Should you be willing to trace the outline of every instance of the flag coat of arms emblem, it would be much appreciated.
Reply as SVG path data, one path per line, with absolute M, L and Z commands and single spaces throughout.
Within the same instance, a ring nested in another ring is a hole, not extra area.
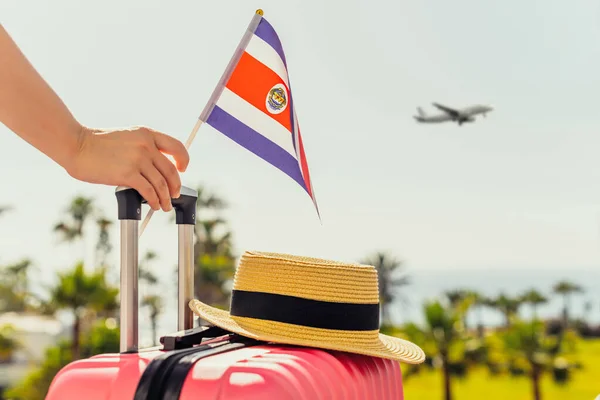
M 204 122 L 286 174 L 300 185 L 310 196 L 318 212 L 318 208 L 311 180 L 306 156 L 294 104 L 286 59 L 280 39 L 272 26 L 262 15 L 262 11 L 258 9 L 214 92 L 200 117 L 200 121 Z

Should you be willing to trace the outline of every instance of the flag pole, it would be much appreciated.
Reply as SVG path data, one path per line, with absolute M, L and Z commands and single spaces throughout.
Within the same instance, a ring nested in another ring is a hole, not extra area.
M 223 90 L 233 71 L 238 63 L 263 16 L 263 9 L 257 9 L 253 17 L 239 43 L 234 53 L 220 79 L 198 119 L 185 144 L 186 151 L 188 150 L 194 140 L 201 125 L 207 120 Z M 155 210 L 150 209 L 140 227 L 138 237 L 141 237 Z

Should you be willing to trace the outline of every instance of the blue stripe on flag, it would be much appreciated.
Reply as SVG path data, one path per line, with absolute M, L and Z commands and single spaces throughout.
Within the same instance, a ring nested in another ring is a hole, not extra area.
M 300 169 L 299 162 L 291 155 L 286 151 L 274 143 L 226 112 L 217 105 L 214 108 L 206 122 L 213 127 L 240 145 L 271 164 L 276 167 L 296 181 L 302 188 L 308 192 Z
M 254 34 L 259 37 L 267 43 L 278 53 L 287 69 L 287 64 L 285 56 L 282 45 L 278 36 L 274 29 L 266 19 L 262 18 Z

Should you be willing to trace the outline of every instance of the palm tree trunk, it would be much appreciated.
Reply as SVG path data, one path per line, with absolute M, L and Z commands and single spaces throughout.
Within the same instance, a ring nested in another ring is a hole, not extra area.
M 75 311 L 74 314 L 73 330 L 72 347 L 72 354 L 73 360 L 79 359 L 80 335 L 80 326 L 81 324 L 80 317 L 77 311 Z
M 532 369 L 531 376 L 532 380 L 533 398 L 535 400 L 541 400 L 540 381 L 540 372 L 539 367 L 537 364 L 533 364 Z
M 152 337 L 153 342 L 153 346 L 156 346 L 157 328 L 157 315 L 152 315 L 151 320 L 151 327 L 152 333 L 153 339 Z
M 477 316 L 478 324 L 477 322 L 478 328 L 478 335 L 480 339 L 482 339 L 484 335 L 484 329 L 482 312 L 482 308 L 479 304 L 479 306 L 477 306 Z
M 510 328 L 510 312 L 507 310 L 504 311 L 505 321 L 505 326 L 506 328 Z
M 567 330 L 566 329 L 568 328 L 569 320 L 568 312 L 569 308 L 569 300 L 568 295 L 569 294 L 565 293 L 563 299 L 564 299 L 563 318 L 563 329 Z
M 450 372 L 448 356 L 445 351 L 440 355 L 442 356 L 443 364 L 443 382 L 444 386 L 445 400 L 452 400 L 452 397 L 450 381 Z

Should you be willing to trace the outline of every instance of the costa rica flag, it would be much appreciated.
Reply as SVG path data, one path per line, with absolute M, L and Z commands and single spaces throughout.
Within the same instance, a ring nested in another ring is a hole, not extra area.
M 311 181 L 308 165 L 294 104 L 286 59 L 280 39 L 272 26 L 263 16 L 262 10 L 257 10 L 230 62 L 199 119 L 283 172 L 299 184 L 310 196 L 319 215 L 317 203 Z
M 306 191 L 312 200 L 320 220 L 321 219 L 310 175 L 292 95 L 286 59 L 280 39 L 271 24 L 263 18 L 263 10 L 257 10 L 230 61 L 186 142 L 185 147 L 189 149 L 201 125 L 206 123 L 232 140 L 288 175 Z M 139 230 L 139 237 L 143 233 L 153 214 L 154 210 L 150 209 Z

